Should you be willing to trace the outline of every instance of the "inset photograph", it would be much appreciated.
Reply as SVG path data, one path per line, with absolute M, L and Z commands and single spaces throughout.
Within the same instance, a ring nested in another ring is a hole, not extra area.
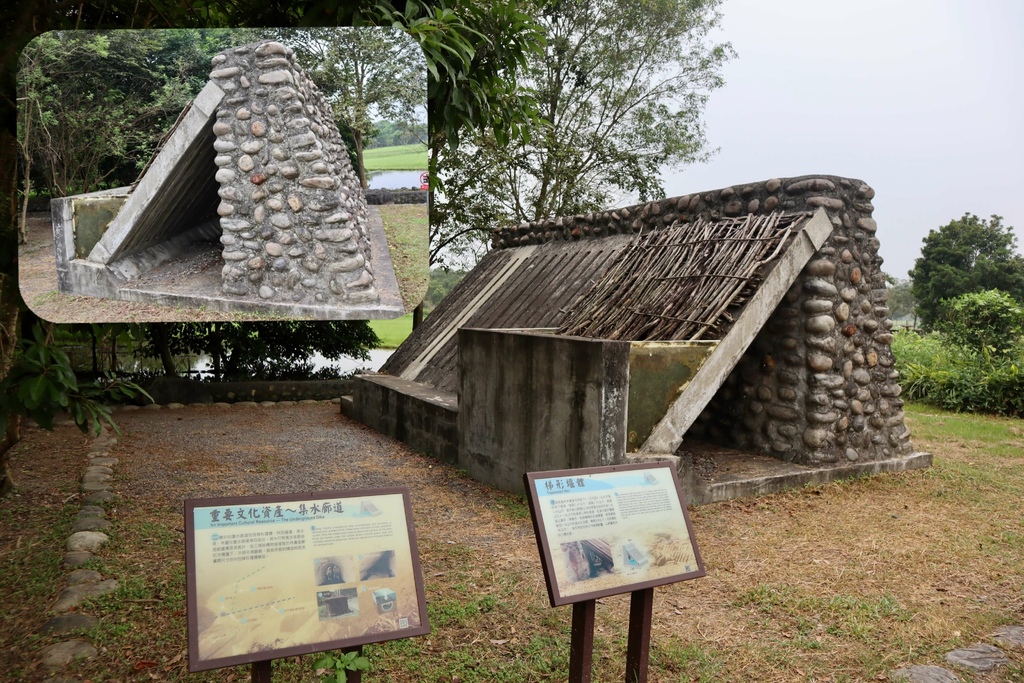
M 605 540 L 598 538 L 588 539 L 560 544 L 564 563 L 569 581 L 573 583 L 585 581 L 612 574 L 615 566 L 613 558 L 611 545 Z
M 370 553 L 362 556 L 359 562 L 359 580 L 364 581 L 375 579 L 391 578 L 395 576 L 395 554 L 394 550 L 379 551 L 381 552 Z
M 314 568 L 316 585 L 320 586 L 347 583 L 355 580 L 355 571 L 352 557 L 346 556 L 332 556 L 330 557 L 318 558 L 314 560 Z
M 377 609 L 378 614 L 382 614 L 394 611 L 397 604 L 397 596 L 394 590 L 387 588 L 381 588 L 373 591 L 372 595 Z
M 19 140 L 23 151 L 21 285 L 24 298 L 40 317 L 57 322 L 114 322 L 123 320 L 264 319 L 344 320 L 399 317 L 417 305 L 425 293 L 428 256 L 427 192 L 420 181 L 426 167 L 426 65 L 421 49 L 408 35 L 388 27 L 386 28 L 188 30 L 47 33 L 34 39 L 23 52 L 19 70 Z M 403 187 L 371 187 L 374 163 L 390 171 L 399 159 L 409 177 L 382 182 Z
M 344 617 L 353 617 L 359 615 L 358 589 L 354 588 L 347 588 L 317 592 L 317 598 L 318 612 L 320 621 Z

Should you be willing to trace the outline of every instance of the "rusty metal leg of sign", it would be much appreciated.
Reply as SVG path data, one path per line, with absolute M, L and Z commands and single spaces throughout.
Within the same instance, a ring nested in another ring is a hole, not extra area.
M 271 683 L 272 677 L 271 660 L 255 661 L 251 665 L 251 683 Z
M 646 683 L 647 679 L 654 588 L 648 588 L 643 590 L 633 591 L 631 595 L 631 601 L 626 664 L 626 683 Z
M 573 604 L 572 623 L 569 670 L 569 683 L 591 683 L 593 645 L 593 636 L 596 604 L 595 600 L 587 600 Z
M 362 679 L 362 671 L 356 670 L 346 670 L 346 683 L 361 683 Z M 358 656 L 362 656 L 362 646 L 358 646 L 358 647 L 346 649 L 342 651 L 346 653 L 352 652 L 356 652 Z

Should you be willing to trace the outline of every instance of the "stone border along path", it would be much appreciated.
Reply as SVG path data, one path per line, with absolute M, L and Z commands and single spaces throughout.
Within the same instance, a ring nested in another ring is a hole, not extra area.
M 110 456 L 110 449 L 118 440 L 105 429 L 90 445 L 86 455 L 89 462 L 81 479 L 82 505 L 66 543 L 65 566 L 72 569 L 67 576 L 68 587 L 61 592 L 51 610 L 58 614 L 47 621 L 40 629 L 41 634 L 59 634 L 94 628 L 98 623 L 97 617 L 72 611 L 83 600 L 109 593 L 117 589 L 119 584 L 115 579 L 104 579 L 99 571 L 76 568 L 92 559 L 110 539 L 103 531 L 111 526 L 102 505 L 118 499 L 110 484 L 118 458 Z M 1010 661 L 1003 649 L 994 645 L 979 642 L 965 648 L 956 649 L 946 654 L 946 661 L 971 673 L 986 674 L 1008 665 Z M 54 674 L 78 659 L 89 659 L 97 654 L 97 649 L 84 639 L 69 639 L 46 647 L 40 654 L 42 668 L 49 674 Z M 911 683 L 959 683 L 963 680 L 949 669 L 932 665 L 915 665 L 888 672 L 889 681 Z M 989 638 L 1004 648 L 1024 650 L 1024 626 L 1011 625 L 998 628 Z M 197 406 L 242 407 L 322 403 L 316 399 L 305 399 L 297 401 L 252 401 L 204 403 L 192 404 Z M 180 409 L 186 406 L 180 403 L 152 404 L 142 407 L 146 409 Z M 47 683 L 80 683 L 79 678 L 47 678 Z M 119 410 L 138 410 L 140 406 L 127 405 L 114 407 Z M 340 404 L 340 398 L 332 398 L 331 403 Z
M 65 545 L 67 551 L 62 562 L 71 570 L 66 578 L 67 586 L 59 595 L 51 611 L 57 613 L 40 628 L 42 634 L 65 634 L 73 631 L 93 629 L 98 623 L 97 618 L 74 610 L 85 599 L 107 594 L 117 589 L 119 584 L 115 579 L 105 579 L 100 572 L 79 567 L 95 557 L 97 552 L 110 540 L 104 530 L 110 527 L 103 504 L 116 500 L 117 496 L 112 490 L 113 467 L 118 463 L 118 459 L 110 456 L 110 449 L 118 440 L 105 430 L 90 443 L 87 453 L 88 464 L 81 480 L 82 505 Z M 96 648 L 86 640 L 78 638 L 61 641 L 47 647 L 40 653 L 42 670 L 53 674 L 79 659 L 89 659 L 97 654 Z M 78 683 L 76 678 L 54 678 L 53 682 Z

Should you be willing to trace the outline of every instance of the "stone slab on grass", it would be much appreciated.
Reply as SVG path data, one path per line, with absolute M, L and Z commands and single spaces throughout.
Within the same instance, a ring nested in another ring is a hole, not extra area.
M 108 542 L 109 538 L 106 534 L 96 531 L 80 531 L 74 533 L 69 536 L 66 542 L 66 549 L 71 552 L 80 551 L 94 552 Z
M 98 623 L 98 619 L 90 615 L 75 613 L 56 616 L 50 619 L 41 627 L 40 632 L 46 634 L 60 634 L 78 630 L 88 630 L 96 627 Z
M 94 504 L 113 501 L 117 498 L 116 494 L 108 490 L 92 492 L 83 499 L 83 503 L 90 504 Z
M 69 573 L 66 579 L 68 586 L 91 583 L 96 583 L 102 580 L 102 575 L 98 571 L 86 569 L 78 569 Z
M 100 531 L 110 527 L 110 522 L 105 519 L 97 517 L 84 517 L 77 520 L 72 527 L 72 532 L 96 531 Z
M 86 599 L 100 596 L 111 592 L 117 589 L 119 584 L 114 578 L 94 583 L 81 584 L 68 587 L 59 594 L 58 599 L 53 608 L 54 612 L 63 612 L 76 606 Z
M 931 665 L 916 665 L 894 670 L 889 673 L 889 679 L 895 683 L 961 683 L 961 679 L 952 672 L 944 668 Z
M 997 647 L 983 643 L 977 643 L 966 648 L 957 649 L 947 653 L 946 658 L 947 662 L 963 667 L 973 672 L 982 673 L 991 671 L 998 667 L 1007 665 L 1009 660 L 1005 653 Z
M 95 556 L 91 553 L 86 551 L 75 551 L 64 554 L 63 562 L 66 567 L 75 567 L 85 563 L 92 559 Z
M 70 640 L 46 647 L 41 654 L 41 663 L 44 669 L 50 672 L 60 670 L 77 659 L 90 659 L 97 654 L 96 648 L 82 640 Z
M 1012 626 L 1005 626 L 998 629 L 992 634 L 991 638 L 1004 647 L 1011 647 L 1024 649 L 1024 627 L 1014 625 Z

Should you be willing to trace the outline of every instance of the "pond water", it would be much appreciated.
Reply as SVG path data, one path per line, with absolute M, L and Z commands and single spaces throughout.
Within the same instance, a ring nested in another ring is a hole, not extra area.
M 375 349 L 369 351 L 369 359 L 364 361 L 348 357 L 343 357 L 335 361 L 329 361 L 317 353 L 311 357 L 315 371 L 329 367 L 335 368 L 341 374 L 356 371 L 377 371 L 395 350 L 391 349 Z M 120 370 L 130 372 L 149 371 L 159 373 L 162 369 L 160 361 L 154 358 L 139 359 L 132 356 L 130 352 L 118 352 L 118 366 Z M 190 375 L 209 373 L 212 367 L 210 357 L 204 354 L 199 356 L 175 357 L 176 365 L 180 368 L 188 367 Z M 79 370 L 87 370 L 92 367 L 91 349 L 87 347 L 67 347 L 66 351 L 70 356 L 73 367 Z M 108 365 L 108 356 L 101 351 L 99 361 L 102 369 Z
M 356 371 L 377 371 L 393 353 L 394 349 L 375 349 L 369 351 L 369 359 L 364 361 L 349 357 L 343 357 L 334 361 L 327 360 L 319 354 L 313 354 L 311 358 L 314 371 L 329 367 L 335 369 L 341 374 Z M 209 373 L 212 368 L 210 356 L 204 354 L 199 356 L 191 366 L 191 371 L 195 373 Z
M 368 173 L 367 181 L 369 189 L 407 189 L 412 188 L 419 189 L 420 185 L 419 179 L 423 171 L 415 170 L 402 170 L 398 171 L 372 171 Z

